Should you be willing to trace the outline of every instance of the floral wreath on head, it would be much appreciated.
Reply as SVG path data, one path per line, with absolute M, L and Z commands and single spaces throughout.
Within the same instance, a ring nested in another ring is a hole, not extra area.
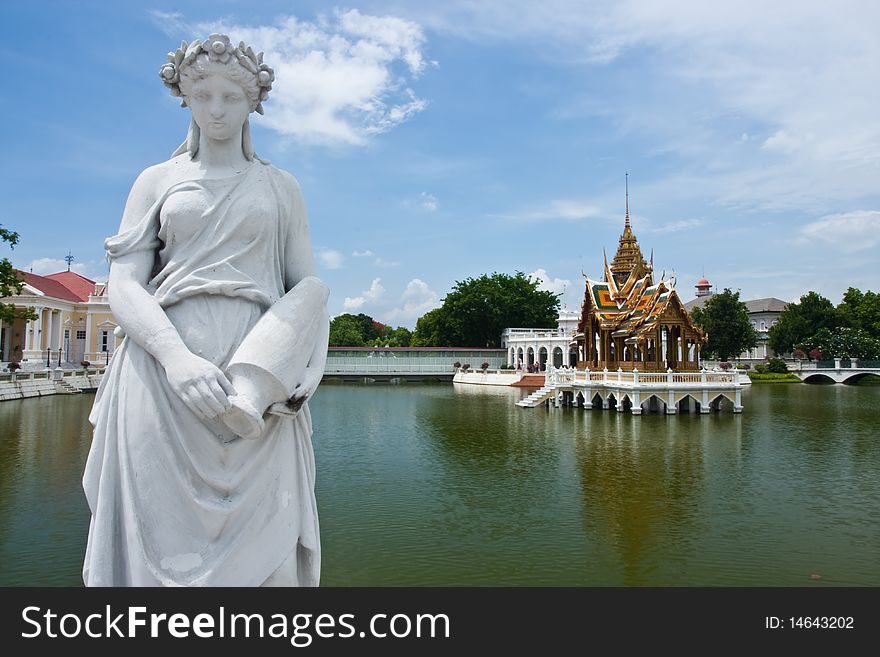
M 263 62 L 263 52 L 256 53 L 242 41 L 237 47 L 233 45 L 227 35 L 213 34 L 203 41 L 197 39 L 190 44 L 183 40 L 177 51 L 168 53 L 167 62 L 159 69 L 159 75 L 166 87 L 170 88 L 172 96 L 183 97 L 179 86 L 181 69 L 192 64 L 200 54 L 206 53 L 210 61 L 225 64 L 234 56 L 242 67 L 253 74 L 260 88 L 259 98 L 253 111 L 263 115 L 262 102 L 266 100 L 275 78 L 274 70 Z M 182 99 L 181 106 L 186 107 L 186 100 Z

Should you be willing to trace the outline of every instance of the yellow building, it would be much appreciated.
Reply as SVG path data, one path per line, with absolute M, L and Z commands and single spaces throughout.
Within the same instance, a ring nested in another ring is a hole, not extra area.
M 98 283 L 73 272 L 66 271 L 44 276 L 18 271 L 24 286 L 20 295 L 3 299 L 4 303 L 11 303 L 18 307 L 32 307 L 38 316 L 36 320 L 16 319 L 11 325 L 4 322 L 0 325 L 0 359 L 3 363 L 18 362 L 25 366 L 50 365 L 55 368 L 60 361 L 62 365 L 79 367 L 83 360 L 96 366 L 108 363 L 117 345 L 117 339 L 113 332 L 117 325 L 110 310 L 106 292 L 106 283 Z

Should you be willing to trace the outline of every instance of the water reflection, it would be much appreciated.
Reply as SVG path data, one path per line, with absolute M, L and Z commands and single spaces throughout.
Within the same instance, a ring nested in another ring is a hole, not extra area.
M 59 585 L 81 585 L 80 573 L 88 524 L 88 512 L 81 486 L 82 469 L 90 446 L 91 432 L 88 417 L 93 395 L 76 395 L 42 399 L 32 399 L 0 403 L 0 565 L 0 585 L 46 584 Z
M 880 443 L 877 439 L 880 387 L 756 386 L 745 395 L 743 415 L 726 414 L 635 417 L 611 411 L 572 409 L 520 409 L 513 405 L 525 390 L 441 384 L 362 385 L 322 385 L 311 404 L 315 425 L 318 506 L 321 520 L 324 585 L 759 585 L 820 586 L 830 584 L 880 585 Z M 92 398 L 84 395 L 0 403 L 0 584 L 78 584 L 89 516 L 79 484 L 90 438 L 87 416 Z

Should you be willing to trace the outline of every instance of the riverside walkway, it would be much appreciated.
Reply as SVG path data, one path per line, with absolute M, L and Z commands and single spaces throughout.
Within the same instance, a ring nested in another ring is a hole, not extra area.
M 507 351 L 503 349 L 469 349 L 461 347 L 329 347 L 325 369 L 324 378 L 360 381 L 431 380 L 452 381 L 458 366 L 466 364 L 472 369 L 478 369 L 486 362 L 489 368 L 497 368 L 505 362 Z

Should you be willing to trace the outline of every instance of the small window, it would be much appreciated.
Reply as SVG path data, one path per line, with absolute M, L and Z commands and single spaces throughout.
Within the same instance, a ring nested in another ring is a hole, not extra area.
M 85 340 L 86 336 L 86 331 L 84 330 L 77 330 L 76 333 L 76 339 L 79 340 Z
M 761 321 L 760 324 L 760 329 L 763 331 L 767 330 L 766 329 L 766 325 L 765 321 Z
M 104 352 L 108 352 L 109 331 L 103 330 L 101 332 L 101 347 L 100 351 Z

